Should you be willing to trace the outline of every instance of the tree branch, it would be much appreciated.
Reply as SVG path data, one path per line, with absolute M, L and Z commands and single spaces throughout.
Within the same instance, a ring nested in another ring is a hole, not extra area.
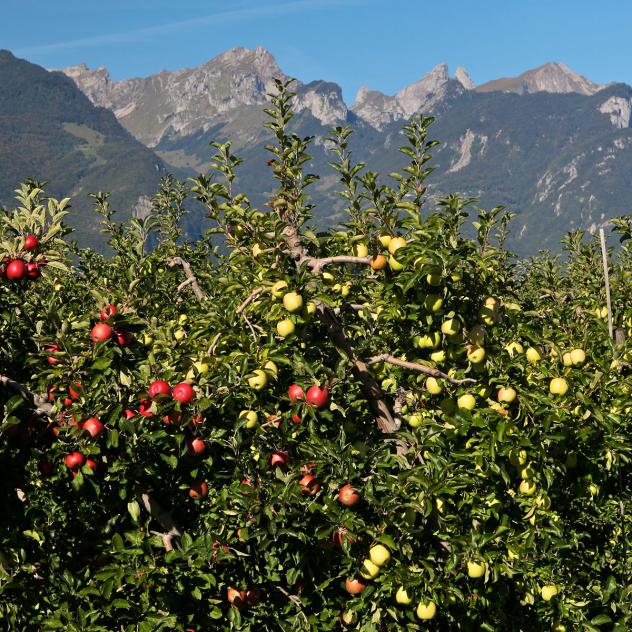
M 170 513 L 165 510 L 149 493 L 140 493 L 139 497 L 148 512 L 161 526 L 166 532 L 151 532 L 162 537 L 165 548 L 168 551 L 172 550 L 173 546 L 172 542 L 174 537 L 179 537 L 181 533 L 174 521 Z
M 258 287 L 252 291 L 244 301 L 240 304 L 235 313 L 239 316 L 253 300 L 260 294 L 264 291 L 265 287 Z
M 373 357 L 368 360 L 366 364 L 371 365 L 383 362 L 423 373 L 430 376 L 444 379 L 452 384 L 458 385 L 477 382 L 471 378 L 456 379 L 443 372 L 438 369 L 417 363 L 401 360 L 389 354 L 385 353 Z
M 22 396 L 27 402 L 33 406 L 32 413 L 38 417 L 50 417 L 53 407 L 53 405 L 47 401 L 48 396 L 32 392 L 22 384 L 5 375 L 0 375 L 0 384 L 8 390 L 12 391 Z
M 206 298 L 198 283 L 197 279 L 194 274 L 189 263 L 180 257 L 178 256 L 172 258 L 167 262 L 170 267 L 181 265 L 187 278 L 186 284 L 178 286 L 178 291 L 189 284 L 190 284 L 197 299 L 200 302 L 204 301 Z
M 324 268 L 329 265 L 338 263 L 347 264 L 370 265 L 372 257 L 366 256 L 368 257 L 348 256 L 341 255 L 337 256 L 333 256 L 325 258 L 311 258 L 309 265 L 313 272 L 318 273 Z

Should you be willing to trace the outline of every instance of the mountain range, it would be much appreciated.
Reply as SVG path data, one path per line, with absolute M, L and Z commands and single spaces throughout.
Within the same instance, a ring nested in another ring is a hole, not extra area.
M 328 165 L 331 155 L 325 140 L 334 125 L 351 125 L 355 130 L 351 144 L 354 159 L 385 175 L 403 164 L 401 129 L 407 120 L 419 113 L 436 117 L 430 133 L 442 143 L 435 148 L 428 192 L 433 195 L 455 192 L 479 198 L 481 206 L 507 205 L 516 214 L 509 246 L 521 255 L 531 255 L 541 248 L 556 249 L 559 238 L 570 228 L 594 229 L 611 217 L 629 212 L 629 184 L 632 174 L 632 87 L 620 83 L 596 84 L 559 63 L 552 62 L 514 77 L 500 78 L 476 87 L 466 70 L 458 67 L 452 76 L 444 63 L 393 95 L 361 87 L 352 106 L 345 104 L 340 86 L 328 81 L 297 82 L 293 128 L 298 134 L 314 136 L 310 169 L 322 177 L 311 188 L 317 205 L 315 221 L 322 226 L 334 225 L 342 218 L 342 203 L 335 193 L 338 178 Z M 84 173 L 66 170 L 63 178 L 33 157 L 6 173 L 4 167 L 5 142 L 0 139 L 0 202 L 5 203 L 5 189 L 27 175 L 50 178 L 69 193 L 80 193 L 100 177 L 99 187 L 120 191 L 117 201 L 129 215 L 142 195 L 147 195 L 161 174 L 170 171 L 180 176 L 207 171 L 211 159 L 210 141 L 233 140 L 233 151 L 244 158 L 239 183 L 257 204 L 274 188 L 263 149 L 271 137 L 263 125 L 265 104 L 276 79 L 286 77 L 267 49 L 230 49 L 199 67 L 172 72 L 166 70 L 148 77 L 113 81 L 105 67 L 92 70 L 82 65 L 49 72 L 0 52 L 0 77 L 4 90 L 0 102 L 0 134 L 7 102 L 16 140 L 27 123 L 10 114 L 21 111 L 43 128 L 54 129 L 65 142 L 47 149 L 62 163 L 90 157 Z M 27 104 L 15 105 L 13 84 L 24 71 L 9 73 L 5 66 L 28 66 L 33 79 L 23 79 L 16 94 L 29 95 L 31 82 L 48 74 L 47 91 L 65 95 L 82 108 L 65 112 L 30 111 Z M 112 144 L 127 153 L 126 167 L 102 153 Z M 22 135 L 25 156 L 32 140 L 28 133 Z M 93 132 L 103 135 L 97 147 Z

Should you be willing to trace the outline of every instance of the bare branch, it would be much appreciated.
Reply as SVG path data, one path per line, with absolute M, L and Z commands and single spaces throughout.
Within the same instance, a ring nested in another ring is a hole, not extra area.
M 148 493 L 140 493 L 139 497 L 148 512 L 161 526 L 166 532 L 151 532 L 161 537 L 166 550 L 169 551 L 173 549 L 172 539 L 181 535 L 181 533 L 173 520 L 170 513 L 163 509 L 161 505 Z
M 172 258 L 168 261 L 168 265 L 172 267 L 180 265 L 183 269 L 187 278 L 187 282 L 185 286 L 178 286 L 179 290 L 189 284 L 190 284 L 197 299 L 200 302 L 204 301 L 206 298 L 198 283 L 197 279 L 194 274 L 189 263 L 180 257 L 178 256 Z
M 252 291 L 236 310 L 237 315 L 241 314 L 246 308 L 258 295 L 262 293 L 266 289 L 263 287 L 258 287 Z
M 452 384 L 458 385 L 477 382 L 471 378 L 456 379 L 443 372 L 438 369 L 417 363 L 401 360 L 389 354 L 385 353 L 373 357 L 368 360 L 366 364 L 371 365 L 383 362 L 423 373 L 430 376 L 444 379 Z
M 53 408 L 53 405 L 47 401 L 47 396 L 42 394 L 32 392 L 22 384 L 5 375 L 0 375 L 0 384 L 8 390 L 12 391 L 22 396 L 24 400 L 33 406 L 31 413 L 38 417 L 50 417 Z
M 301 600 L 297 595 L 293 595 L 289 593 L 281 587 L 277 585 L 276 588 L 283 594 L 298 607 L 300 613 L 305 621 L 306 625 L 308 622 L 308 620 L 302 609 L 303 605 Z
M 320 272 L 324 268 L 329 265 L 338 263 L 347 264 L 370 265 L 372 258 L 368 256 L 367 257 L 349 256 L 341 255 L 318 259 L 313 257 L 309 263 L 310 268 L 316 273 Z

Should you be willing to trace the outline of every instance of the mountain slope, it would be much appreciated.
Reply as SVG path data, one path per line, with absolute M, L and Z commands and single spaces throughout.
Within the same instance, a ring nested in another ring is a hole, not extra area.
M 341 200 L 335 195 L 336 177 L 327 164 L 331 159 L 325 140 L 332 125 L 350 124 L 356 130 L 351 142 L 355 160 L 365 162 L 368 168 L 384 174 L 403 164 L 401 126 L 419 112 L 437 117 L 430 133 L 443 144 L 435 149 L 434 172 L 428 181 L 431 196 L 454 191 L 480 198 L 482 206 L 506 205 L 518 215 L 510 245 L 522 255 L 532 254 L 542 247 L 556 248 L 559 238 L 571 228 L 593 229 L 611 216 L 629 211 L 629 175 L 632 171 L 632 88 L 621 84 L 601 86 L 554 62 L 512 78 L 499 80 L 476 87 L 465 70 L 460 67 L 452 78 L 443 64 L 392 96 L 362 88 L 352 108 L 346 107 L 338 85 L 322 81 L 296 85 L 298 114 L 292 125 L 298 134 L 314 136 L 312 171 L 322 176 L 311 190 L 318 204 L 317 220 L 321 225 L 334 224 L 341 218 Z M 239 181 L 254 202 L 261 203 L 274 184 L 265 162 L 264 147 L 271 137 L 264 127 L 263 103 L 274 76 L 284 77 L 273 57 L 265 50 L 233 49 L 198 68 L 113 84 L 104 69 L 91 71 L 82 66 L 65 70 L 95 103 L 110 106 L 125 126 L 172 166 L 197 172 L 207 170 L 210 160 L 209 141 L 232 140 L 234 150 L 245 158 Z
M 129 216 L 140 196 L 154 191 L 165 168 L 161 160 L 128 133 L 109 110 L 95 107 L 85 95 L 63 74 L 49 72 L 38 66 L 16 58 L 7 51 L 0 51 L 0 201 L 3 206 L 12 206 L 13 192 L 19 182 L 28 177 L 50 181 L 48 193 L 58 196 L 73 196 L 73 208 L 68 220 L 77 230 L 77 236 L 82 245 L 96 245 L 102 248 L 103 241 L 92 215 L 91 203 L 86 193 L 102 190 L 112 190 L 112 203 L 121 210 L 121 217 Z

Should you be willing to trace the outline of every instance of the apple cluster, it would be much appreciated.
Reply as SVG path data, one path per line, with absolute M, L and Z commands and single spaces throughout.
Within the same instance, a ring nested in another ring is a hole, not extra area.
M 5 278 L 10 281 L 35 280 L 41 276 L 41 269 L 46 265 L 47 261 L 43 258 L 38 261 L 28 261 L 21 257 L 11 257 L 5 256 L 0 267 L 0 277 Z M 29 234 L 24 239 L 24 243 L 22 248 L 23 252 L 31 254 L 39 247 L 39 241 L 35 235 Z

